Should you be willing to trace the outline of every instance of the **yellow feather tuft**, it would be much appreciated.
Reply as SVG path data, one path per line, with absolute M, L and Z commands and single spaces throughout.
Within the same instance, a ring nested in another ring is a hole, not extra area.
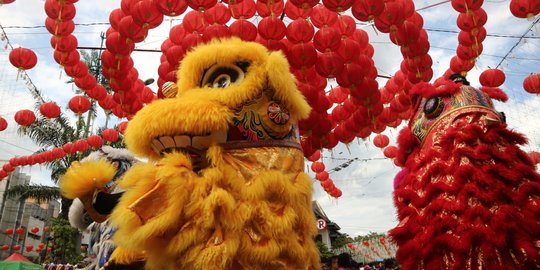
M 84 196 L 94 192 L 96 189 L 101 188 L 113 178 L 116 173 L 116 168 L 111 163 L 103 159 L 95 161 L 73 162 L 72 164 L 61 178 L 59 184 L 61 193 L 67 198 L 72 199 Z

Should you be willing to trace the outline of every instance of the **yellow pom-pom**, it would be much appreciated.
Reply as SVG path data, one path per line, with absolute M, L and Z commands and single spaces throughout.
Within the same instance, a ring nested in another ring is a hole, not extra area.
M 70 199 L 78 198 L 93 192 L 97 189 L 101 188 L 113 178 L 116 173 L 116 168 L 109 162 L 103 159 L 97 161 L 75 162 L 69 167 L 65 174 L 61 177 L 59 182 L 60 190 L 63 196 Z

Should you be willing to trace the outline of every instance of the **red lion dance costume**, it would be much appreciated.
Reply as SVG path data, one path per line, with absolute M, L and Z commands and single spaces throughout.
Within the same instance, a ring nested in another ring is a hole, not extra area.
M 416 108 L 407 128 L 401 132 L 398 140 L 400 148 L 397 161 L 404 165 L 404 169 L 395 179 L 394 202 L 398 211 L 399 225 L 389 232 L 399 247 L 396 256 L 405 270 L 412 269 L 489 269 L 540 269 L 540 177 L 529 157 L 517 146 L 528 142 L 524 136 L 508 129 L 502 114 L 494 110 L 490 97 L 502 100 L 508 99 L 500 89 L 487 88 L 481 91 L 468 86 L 464 78 L 458 76 L 458 83 L 440 80 L 433 85 L 419 83 L 411 92 Z

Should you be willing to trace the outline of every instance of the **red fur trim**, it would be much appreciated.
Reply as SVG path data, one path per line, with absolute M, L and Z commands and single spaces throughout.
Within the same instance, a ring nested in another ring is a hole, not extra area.
M 460 84 L 457 84 L 449 80 L 439 80 L 437 85 L 433 85 L 425 82 L 422 82 L 415 84 L 409 93 L 412 96 L 419 96 L 424 98 L 428 98 L 434 96 L 442 96 L 454 94 L 460 90 Z
M 416 137 L 408 127 L 404 127 L 400 132 L 397 139 L 398 143 L 398 152 L 397 150 L 396 158 L 399 164 L 405 164 L 406 161 L 408 157 L 413 151 L 415 149 L 419 147 L 419 143 L 417 138 Z
M 480 90 L 482 91 L 490 97 L 490 98 L 495 99 L 500 101 L 505 102 L 508 100 L 508 96 L 507 95 L 502 89 L 495 87 L 481 87 Z
M 405 167 L 405 169 L 403 169 L 395 176 L 393 184 L 394 184 L 394 189 L 396 189 L 399 185 L 400 183 L 405 177 L 408 173 L 408 171 Z
M 398 157 L 404 160 L 405 168 L 396 179 L 394 198 L 400 226 L 390 231 L 390 235 L 399 247 L 396 256 L 405 269 L 468 269 L 539 269 L 540 261 L 540 249 L 536 244 L 540 237 L 540 177 L 530 159 L 517 145 L 525 143 L 526 139 L 522 135 L 508 129 L 505 124 L 491 125 L 487 130 L 482 126 L 462 121 L 447 129 L 438 142 L 437 146 L 425 145 L 420 149 L 417 140 L 408 129 L 402 130 L 398 138 L 399 148 Z M 443 256 L 452 256 L 448 266 Z

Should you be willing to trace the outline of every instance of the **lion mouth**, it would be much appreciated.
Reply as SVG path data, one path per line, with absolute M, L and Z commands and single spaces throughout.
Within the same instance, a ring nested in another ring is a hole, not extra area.
M 227 131 L 216 131 L 211 133 L 194 135 L 193 134 L 171 135 L 165 135 L 154 138 L 151 144 L 152 149 L 158 154 L 162 155 L 176 151 L 181 152 L 189 156 L 191 160 L 193 169 L 195 171 L 199 171 L 205 168 L 209 165 L 206 155 L 206 151 L 210 146 L 225 143 L 227 140 Z
M 174 150 L 178 150 L 190 155 L 191 156 L 196 156 L 201 154 L 201 152 L 205 152 L 210 146 L 217 144 L 223 143 L 227 141 L 227 131 L 216 131 L 211 133 L 195 135 L 191 134 L 173 135 L 166 135 L 155 138 L 152 142 L 151 146 L 156 153 L 161 154 L 171 152 Z

